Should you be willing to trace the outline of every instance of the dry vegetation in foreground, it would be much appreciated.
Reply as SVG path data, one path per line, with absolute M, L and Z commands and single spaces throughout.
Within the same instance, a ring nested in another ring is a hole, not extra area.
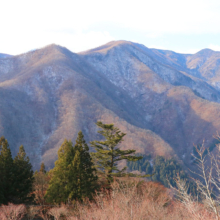
M 165 220 L 167 219 L 171 220 L 184 219 L 202 219 L 207 220 L 212 219 L 216 219 L 215 215 L 207 208 L 203 205 L 195 202 L 185 200 L 183 201 L 175 200 L 173 196 L 173 191 L 164 187 L 164 186 L 158 183 L 141 181 L 136 179 L 131 180 L 129 179 L 122 179 L 114 181 L 111 192 L 103 190 L 102 192 L 97 193 L 93 202 L 85 201 L 81 203 L 76 202 L 75 204 L 50 207 L 36 206 L 25 207 L 24 205 L 17 205 L 9 204 L 8 206 L 2 205 L 0 208 L 0 220 L 7 220 L 11 219 L 22 220 L 42 219 L 47 220 L 51 219 L 60 220 L 129 220 L 148 220 L 161 219 Z
M 45 191 L 43 186 L 42 191 L 38 190 L 39 197 L 37 197 L 37 201 L 43 202 L 38 206 L 30 206 L 10 204 L 0 206 L 0 220 L 77 220 L 159 220 L 157 219 L 166 220 L 192 220 L 220 220 L 220 144 L 216 144 L 215 154 L 209 151 L 210 148 L 205 148 L 204 143 L 200 146 L 195 146 L 196 150 L 194 157 L 194 162 L 200 172 L 196 173 L 200 178 L 194 180 L 197 186 L 197 199 L 188 193 L 188 187 L 185 180 L 181 180 L 179 176 L 175 177 L 177 188 L 170 186 L 170 190 L 158 182 L 146 181 L 136 177 L 112 177 L 111 181 L 99 178 L 99 184 L 104 189 L 97 191 L 92 200 L 84 199 L 89 197 L 82 197 L 81 200 L 67 200 L 68 202 L 59 206 L 45 205 L 43 197 Z M 45 184 L 44 178 L 38 184 Z M 220 136 L 218 135 L 216 137 L 220 142 Z

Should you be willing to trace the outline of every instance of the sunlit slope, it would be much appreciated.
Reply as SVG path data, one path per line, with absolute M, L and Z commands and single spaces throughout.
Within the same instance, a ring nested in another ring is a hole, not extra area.
M 122 42 L 111 42 L 108 47 L 87 51 L 80 54 L 85 58 L 88 62 L 105 75 L 113 83 L 118 87 L 123 88 L 132 98 L 141 116 L 146 128 L 151 130 L 167 141 L 180 158 L 189 164 L 191 156 L 193 145 L 202 143 L 204 138 L 208 146 L 213 140 L 213 134 L 220 130 L 219 117 L 219 91 L 213 87 L 205 80 L 188 70 L 187 61 L 192 55 L 185 55 L 177 54 L 171 51 L 152 50 L 139 45 L 128 42 L 120 41 Z M 114 48 L 112 45 L 116 44 Z
M 87 141 L 97 139 L 97 129 L 95 123 L 98 119 L 110 123 L 114 123 L 122 129 L 127 135 L 122 147 L 136 149 L 140 152 L 146 152 L 156 155 L 158 154 L 166 156 L 174 155 L 171 147 L 155 133 L 145 129 L 147 123 L 143 123 L 141 112 L 135 104 L 133 98 L 122 88 L 115 85 L 101 72 L 92 66 L 82 57 L 56 45 L 51 45 L 42 49 L 1 61 L 0 76 L 1 76 L 0 91 L 1 97 L 3 97 L 0 101 L 1 108 L 0 113 L 0 133 L 6 137 L 9 141 L 13 154 L 15 154 L 20 144 L 23 144 L 35 167 L 43 160 L 48 167 L 52 167 L 57 157 L 57 151 L 64 139 L 65 138 L 75 140 L 79 130 L 83 130 Z
M 121 147 L 135 149 L 139 152 L 154 155 L 160 155 L 168 157 L 175 156 L 184 162 L 186 166 L 190 166 L 190 159 L 194 144 L 202 143 L 205 138 L 207 146 L 213 142 L 213 134 L 220 130 L 219 118 L 220 106 L 220 94 L 217 87 L 212 85 L 213 78 L 206 77 L 201 68 L 205 68 L 206 62 L 210 64 L 213 56 L 216 70 L 215 74 L 218 75 L 218 63 L 217 52 L 205 50 L 194 55 L 186 54 L 180 54 L 170 51 L 151 49 L 139 44 L 123 41 L 115 41 L 94 49 L 77 54 L 71 52 L 67 49 L 56 45 L 50 45 L 41 49 L 17 56 L 0 59 L 0 135 L 4 135 L 9 141 L 13 154 L 17 152 L 19 145 L 23 144 L 35 168 L 43 161 L 47 167 L 52 167 L 57 157 L 57 151 L 65 138 L 75 141 L 78 131 L 82 130 L 88 142 L 98 138 L 95 122 L 100 119 L 105 123 L 113 123 L 127 134 Z M 209 61 L 204 61 L 207 56 Z M 217 77 L 215 83 L 218 83 Z

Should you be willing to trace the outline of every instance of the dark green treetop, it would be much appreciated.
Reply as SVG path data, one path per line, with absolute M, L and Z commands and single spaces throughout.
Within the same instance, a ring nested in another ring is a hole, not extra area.
M 33 174 L 32 166 L 30 162 L 29 158 L 26 154 L 23 146 L 22 144 L 19 148 L 19 152 L 17 154 L 14 159 L 15 173 L 15 178 L 16 194 L 16 198 L 14 202 L 19 203 L 24 203 L 28 202 L 33 198 L 29 195 L 32 191 L 32 187 L 34 179 Z
M 46 170 L 45 165 L 42 161 L 39 172 L 46 173 Z
M 2 138 L 4 137 L 1 137 L 0 140 L 0 205 L 4 203 L 5 201 L 5 197 L 4 193 L 5 187 L 6 182 L 4 174 L 5 173 L 3 167 L 4 169 L 4 165 L 3 160 L 1 154 L 2 146 L 3 142 L 2 144 Z
M 72 162 L 74 157 L 74 153 L 72 147 L 72 142 L 70 141 L 64 140 L 64 141 L 58 151 L 58 158 L 55 162 L 55 166 L 51 171 L 50 169 L 51 178 L 48 189 L 45 196 L 47 201 L 51 203 L 59 203 L 66 202 L 68 201 L 70 192 L 72 191 L 75 186 L 73 183 L 72 178 L 74 174 L 72 167 Z
M 92 161 L 92 159 L 89 152 L 89 148 L 87 144 L 84 139 L 84 137 L 82 131 L 80 131 L 76 140 L 76 143 L 74 147 L 75 151 L 75 156 L 73 162 L 73 166 L 76 173 L 77 185 L 77 192 L 74 193 L 76 194 L 71 196 L 74 198 L 75 196 L 75 199 L 82 200 L 86 197 L 90 198 L 91 199 L 97 188 L 97 181 L 98 177 L 96 175 L 96 170 Z
M 27 195 L 32 191 L 33 175 L 32 166 L 30 162 L 28 157 L 27 157 L 23 146 L 20 146 L 19 151 L 17 155 L 13 160 L 10 148 L 7 140 L 3 137 L 0 137 L 0 175 L 0 203 L 8 204 L 9 202 L 14 203 L 24 203 L 31 200 L 29 199 L 32 198 Z
M 137 170 L 141 173 L 143 172 L 149 174 L 151 174 L 150 179 L 150 180 L 160 182 L 165 186 L 168 187 L 170 186 L 177 187 L 176 183 L 175 179 L 176 180 L 177 176 L 179 176 L 181 180 L 187 181 L 186 182 L 188 186 L 188 192 L 192 194 L 192 195 L 196 195 L 196 185 L 190 178 L 187 173 L 185 173 L 182 166 L 178 162 L 178 161 L 173 158 L 167 159 L 161 156 L 157 156 L 153 159 L 150 155 L 142 155 L 143 157 L 144 158 L 136 162 L 127 162 L 127 165 L 130 171 L 137 171 Z
M 113 180 L 113 175 L 115 175 L 120 174 L 126 170 L 126 167 L 120 170 L 118 168 L 118 162 L 122 160 L 135 161 L 136 161 L 142 158 L 143 157 L 139 156 L 132 155 L 137 151 L 133 150 L 122 150 L 118 148 L 118 144 L 120 144 L 123 140 L 123 138 L 126 134 L 122 132 L 116 127 L 112 124 L 104 124 L 100 121 L 99 121 L 95 124 L 102 129 L 97 132 L 102 135 L 105 139 L 106 140 L 100 141 L 94 141 L 90 142 L 92 147 L 94 147 L 96 151 L 95 153 L 92 153 L 92 156 L 97 168 L 101 173 L 105 174 L 109 183 Z
M 0 165 L 1 171 L 0 169 L 1 175 L 1 182 L 0 180 L 1 190 L 0 197 L 1 201 L 0 202 L 6 204 L 9 202 L 13 202 L 14 195 L 15 189 L 14 180 L 15 182 L 15 177 L 14 175 L 15 173 L 13 161 L 10 148 L 9 147 L 8 141 L 2 136 L 0 139 Z
M 61 146 L 58 152 L 58 159 L 55 163 L 55 166 L 52 171 L 52 175 L 46 195 L 46 198 L 48 202 L 60 203 L 64 202 L 65 203 L 74 200 L 82 201 L 85 197 L 92 198 L 92 195 L 95 191 L 97 177 L 95 174 L 94 164 L 93 164 L 89 153 L 89 149 L 84 139 L 81 131 L 79 131 L 75 146 L 73 146 L 72 142 L 65 140 Z

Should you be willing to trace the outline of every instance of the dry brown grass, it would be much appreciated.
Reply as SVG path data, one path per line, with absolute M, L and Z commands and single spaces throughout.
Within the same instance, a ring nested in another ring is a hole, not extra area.
M 19 220 L 23 219 L 23 218 L 26 213 L 26 208 L 23 204 L 19 205 L 15 205 L 10 203 L 7 205 L 2 205 L 0 208 L 0 219 L 3 220 Z
M 40 219 L 47 220 L 51 219 L 60 220 L 160 220 L 158 219 L 165 220 L 207 220 L 216 219 L 215 214 L 204 206 L 204 205 L 192 200 L 185 195 L 185 200 L 175 200 L 173 197 L 173 192 L 162 185 L 158 183 L 141 181 L 137 178 L 118 178 L 112 185 L 112 191 L 104 190 L 97 193 L 93 201 L 84 201 L 84 203 L 75 202 L 71 205 L 53 206 L 55 207 L 43 206 L 37 206 L 29 207 L 27 211 L 24 205 L 15 205 L 11 204 L 8 206 L 0 206 L 0 220 L 12 219 L 21 220 L 28 219 L 33 220 L 36 216 Z M 23 215 L 26 217 L 22 219 Z
M 73 213 L 71 217 L 68 217 L 69 220 L 114 220 L 152 220 L 161 219 L 165 220 L 167 219 L 171 220 L 182 219 L 195 219 L 191 212 L 189 212 L 183 204 L 177 201 L 174 201 L 168 189 L 158 183 L 152 182 L 141 182 L 136 180 L 134 181 L 119 181 L 115 182 L 112 186 L 112 193 L 110 194 L 106 192 L 100 193 L 96 195 L 95 202 L 82 205 L 83 204 L 78 204 L 76 209 Z M 199 219 L 213 219 L 211 214 L 207 212 L 200 205 L 200 209 L 196 209 L 203 218 Z
M 66 206 L 62 205 L 61 207 L 54 207 L 49 210 L 48 213 L 54 217 L 54 220 L 59 220 L 64 218 L 61 217 L 69 216 L 69 212 Z

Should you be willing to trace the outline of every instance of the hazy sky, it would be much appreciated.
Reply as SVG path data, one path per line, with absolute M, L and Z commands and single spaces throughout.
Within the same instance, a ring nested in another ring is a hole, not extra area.
M 220 0 L 160 0 L 100 0 L 58 0 L 0 0 L 0 53 L 5 53 L 14 55 L 26 52 L 33 49 L 40 48 L 53 43 L 66 47 L 72 51 L 77 52 L 93 48 L 101 45 L 113 40 L 126 40 L 140 43 L 150 48 L 167 49 L 183 53 L 194 53 L 202 49 L 207 48 L 220 51 Z

